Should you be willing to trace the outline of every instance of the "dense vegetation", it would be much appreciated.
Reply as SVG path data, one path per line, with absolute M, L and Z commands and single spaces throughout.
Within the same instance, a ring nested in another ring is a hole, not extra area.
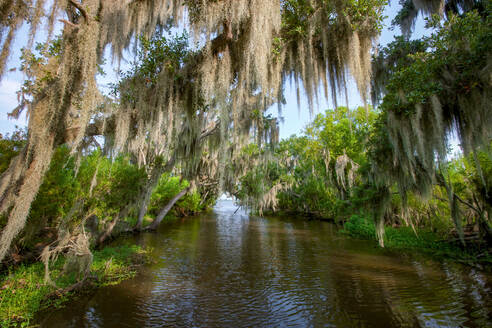
M 16 239 L 10 255 L 4 263 L 0 275 L 0 325 L 7 328 L 20 322 L 28 323 L 36 312 L 52 306 L 60 306 L 78 292 L 114 283 L 135 276 L 137 265 L 147 262 L 147 251 L 135 246 L 107 247 L 106 241 L 123 233 L 131 233 L 136 230 L 139 198 L 146 181 L 145 171 L 132 162 L 129 156 L 121 155 L 113 159 L 103 156 L 100 149 L 91 150 L 77 161 L 65 145 L 56 150 L 42 185 L 32 205 L 26 227 Z M 168 172 L 162 174 L 153 190 L 148 210 L 144 219 L 142 229 L 150 228 L 156 217 L 176 195 L 189 188 L 189 182 Z M 167 213 L 166 220 L 178 216 L 188 216 L 206 209 L 214 200 L 203 198 L 195 188 L 182 196 Z M 25 142 L 25 134 L 21 129 L 10 135 L 4 136 L 0 141 L 0 156 L 9 160 L 18 153 Z M 76 229 L 82 233 L 72 236 L 70 232 Z M 2 217 L 0 224 L 6 225 L 6 217 Z
M 124 232 L 131 232 L 137 222 L 139 197 L 144 186 L 146 178 L 144 169 L 134 164 L 128 156 L 121 155 L 113 159 L 103 156 L 98 148 L 78 159 L 74 158 L 67 147 L 62 146 L 56 150 L 42 185 L 32 205 L 26 228 L 18 237 L 14 251 L 11 255 L 10 261 L 18 262 L 23 260 L 22 254 L 28 255 L 31 259 L 39 255 L 45 246 L 57 240 L 64 231 L 82 225 L 90 243 L 97 246 L 113 234 Z M 152 193 L 146 222 L 150 223 L 173 197 L 189 187 L 189 182 L 165 172 L 159 179 Z M 178 200 L 172 211 L 174 216 L 184 216 L 202 211 L 207 205 L 195 188 Z M 4 150 L 0 156 L 7 157 L 18 151 L 18 144 L 24 142 L 21 130 L 7 136 L 1 140 Z
M 267 162 L 252 169 L 243 176 L 235 194 L 244 206 L 252 206 L 261 212 L 296 213 L 312 217 L 332 220 L 342 223 L 347 222 L 345 228 L 350 234 L 365 238 L 378 239 L 374 224 L 381 195 L 380 187 L 376 184 L 371 169 L 370 150 L 378 135 L 378 112 L 372 109 L 368 112 L 362 107 L 350 112 L 343 106 L 334 111 L 330 110 L 317 115 L 301 136 L 293 136 L 280 142 Z M 458 228 L 452 218 L 446 186 L 438 181 L 432 187 L 432 196 L 427 200 L 414 193 L 409 193 L 404 201 L 396 185 L 391 186 L 387 212 L 384 216 L 384 225 L 407 236 L 410 231 L 413 235 L 412 240 L 405 248 L 415 248 L 417 242 L 426 243 L 425 235 L 431 233 L 433 239 L 453 244 L 456 249 L 460 249 L 460 235 L 457 229 L 462 229 L 466 250 L 481 256 L 475 260 L 490 261 L 489 248 L 489 228 L 480 216 L 488 205 L 478 199 L 478 195 L 481 191 L 482 183 L 473 155 L 457 155 L 442 164 L 454 193 L 459 200 L 460 224 Z M 492 161 L 485 152 L 478 152 L 477 156 L 483 175 L 489 184 Z M 394 247 L 394 232 L 383 239 L 387 247 Z M 246 151 L 259 154 L 261 150 L 253 143 Z M 434 244 L 421 246 L 439 251 L 443 244 Z M 447 252 L 457 259 L 458 252 Z
M 292 211 L 346 222 L 352 215 L 358 215 L 377 225 L 373 235 L 384 246 L 385 226 L 410 226 L 415 231 L 433 231 L 440 239 L 461 241 L 462 246 L 482 256 L 489 254 L 492 237 L 491 221 L 491 196 L 490 77 L 490 59 L 492 35 L 490 12 L 492 8 L 489 4 L 476 3 L 472 8 L 450 8 L 443 21 L 438 15 L 427 18 L 427 26 L 430 35 L 413 41 L 406 36 L 397 37 L 373 58 L 372 92 L 375 110 L 338 108 L 319 115 L 306 128 L 303 136 L 281 141 L 275 148 L 273 155 L 244 175 L 235 194 L 244 205 L 252 206 L 259 211 Z M 260 154 L 269 150 L 256 148 L 253 153 Z M 455 154 L 450 152 L 453 143 Z M 404 7 L 400 15 L 409 9 Z
M 27 326 L 35 313 L 42 310 L 59 307 L 77 292 L 108 285 L 115 284 L 123 280 L 135 276 L 138 265 L 148 262 L 148 255 L 150 250 L 141 248 L 137 246 L 121 246 L 117 247 L 107 247 L 103 250 L 94 252 L 94 258 L 91 268 L 91 275 L 87 283 L 82 284 L 78 282 L 79 278 L 77 271 L 67 271 L 64 260 L 60 258 L 54 265 L 52 269 L 53 275 L 57 277 L 55 281 L 57 287 L 44 283 L 44 267 L 40 262 L 30 265 L 21 265 L 0 278 L 0 283 L 2 287 L 0 291 L 0 327 L 10 327 L 21 322 Z
M 18 94 L 19 104 L 10 115 L 17 118 L 25 110 L 28 114 L 28 128 L 0 138 L 0 258 L 4 291 L 28 271 L 33 283 L 38 285 L 43 264 L 46 293 L 35 294 L 27 307 L 33 312 L 54 289 L 87 282 L 100 265 L 96 250 L 104 247 L 107 240 L 121 233 L 156 229 L 171 211 L 173 215 L 189 215 L 209 208 L 222 192 L 235 196 L 240 204 L 260 212 L 294 212 L 344 222 L 346 233 L 379 240 L 381 246 L 413 249 L 418 242 L 428 249 L 447 249 L 451 255 L 463 251 L 468 260 L 489 261 L 492 238 L 492 73 L 492 4 L 484 0 L 405 1 L 394 22 L 403 33 L 377 52 L 372 47 L 383 26 L 385 1 L 275 0 L 147 0 L 135 2 L 100 0 L 5 0 L 0 2 L 0 77 L 6 73 L 13 37 L 26 25 L 30 29 L 21 59 L 25 80 Z M 284 87 L 288 81 L 294 82 L 299 102 L 302 88 L 311 111 L 319 97 L 332 97 L 334 108 L 316 116 L 301 135 L 280 141 L 278 119 L 266 111 L 285 102 Z M 133 59 L 129 69 L 120 71 L 109 95 L 103 95 L 96 80 L 108 58 L 118 65 L 128 54 Z M 364 105 L 355 109 L 338 106 L 340 95 L 348 97 L 348 80 L 353 79 Z M 426 18 L 428 35 L 415 40 L 409 38 L 419 13 Z M 27 320 L 31 315 L 21 313 L 0 318 L 7 324 L 17 318 Z M 79 277 L 64 280 L 70 267 L 75 267 Z M 449 148 L 457 142 L 461 152 L 452 155 Z M 37 44 L 39 30 L 44 30 L 47 37 Z M 64 24 L 57 30 L 56 21 Z

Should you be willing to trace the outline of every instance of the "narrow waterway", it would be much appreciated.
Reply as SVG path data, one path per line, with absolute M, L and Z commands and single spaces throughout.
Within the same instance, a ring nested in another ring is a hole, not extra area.
M 148 233 L 118 241 L 136 243 L 154 248 L 155 263 L 143 268 L 136 278 L 99 290 L 94 294 L 71 302 L 63 309 L 43 314 L 38 323 L 43 327 L 297 327 L 492 327 L 492 276 L 472 268 L 446 262 L 442 263 L 382 251 L 369 242 L 352 239 L 338 234 L 335 226 L 329 223 L 292 218 L 257 218 L 240 211 L 234 214 L 236 208 L 230 201 L 220 201 L 212 213 L 165 224 L 158 233 Z

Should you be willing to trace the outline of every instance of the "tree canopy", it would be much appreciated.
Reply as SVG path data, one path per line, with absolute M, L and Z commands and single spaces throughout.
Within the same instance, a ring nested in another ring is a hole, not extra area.
M 102 157 L 115 159 L 125 155 L 131 168 L 124 176 L 134 176 L 135 195 L 126 197 L 112 225 L 131 208 L 138 208 L 136 228 L 142 230 L 145 214 L 157 204 L 152 195 L 165 172 L 170 172 L 190 181 L 185 190 L 199 190 L 212 199 L 224 191 L 237 195 L 244 203 L 260 210 L 277 208 L 284 201 L 296 204 L 298 180 L 302 176 L 312 188 L 309 196 L 330 195 L 324 201 L 338 205 L 330 210 L 333 215 L 340 215 L 338 208 L 353 206 L 358 187 L 368 189 L 364 196 L 380 228 L 384 225 L 393 193 L 398 190 L 404 209 L 411 194 L 429 198 L 436 184 L 445 188 L 454 221 L 459 229 L 458 196 L 446 171 L 446 159 L 451 137 L 455 132 L 465 155 L 473 154 L 484 192 L 485 209 L 480 216 L 483 223 L 490 219 L 489 186 L 483 172 L 480 150 L 488 154 L 491 137 L 491 39 L 490 4 L 480 1 L 407 1 L 394 21 L 401 26 L 403 35 L 379 51 L 373 47 L 382 28 L 384 0 L 145 0 L 125 1 L 103 0 L 1 0 L 0 5 L 0 77 L 5 73 L 13 39 L 24 25 L 30 30 L 22 58 L 26 80 L 19 93 L 20 104 L 11 114 L 17 116 L 26 110 L 29 117 L 25 146 L 11 162 L 0 179 L 0 212 L 8 217 L 0 238 L 0 262 L 4 258 L 13 241 L 22 230 L 55 155 L 63 145 L 73 158 L 73 175 L 77 176 L 85 157 L 97 148 Z M 285 83 L 295 83 L 298 99 L 304 90 L 311 112 L 320 97 L 333 99 L 334 110 L 316 117 L 304 136 L 279 143 L 278 120 L 265 112 L 273 105 L 283 106 Z M 103 95 L 97 87 L 96 78 L 104 61 L 110 58 L 116 65 L 127 56 L 133 56 L 132 66 L 113 83 L 111 95 Z M 347 85 L 352 78 L 366 107 L 353 111 L 338 106 L 340 94 L 348 97 Z M 426 16 L 432 34 L 419 40 L 409 40 L 412 25 L 419 12 Z M 68 229 L 73 236 L 79 233 L 80 225 L 76 220 Z M 97 185 L 98 169 L 94 169 L 92 180 Z M 371 94 L 374 111 L 367 103 Z M 56 23 L 64 24 L 58 35 Z M 35 41 L 45 36 L 44 40 L 35 47 Z M 165 215 L 168 205 L 157 216 Z M 76 210 L 76 201 L 68 214 Z

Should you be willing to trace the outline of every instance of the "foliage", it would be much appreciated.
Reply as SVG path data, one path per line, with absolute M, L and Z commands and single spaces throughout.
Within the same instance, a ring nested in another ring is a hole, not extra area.
M 407 252 L 416 251 L 420 253 L 425 253 L 436 257 L 451 258 L 466 263 L 474 263 L 479 262 L 485 264 L 492 264 L 492 257 L 489 255 L 485 256 L 476 256 L 483 253 L 482 249 L 469 248 L 465 249 L 461 248 L 455 243 L 451 243 L 438 234 L 428 229 L 422 229 L 416 234 L 411 227 L 403 227 L 395 228 L 387 225 L 384 236 L 385 247 L 390 250 L 406 251 Z M 343 229 L 339 232 L 345 234 L 358 238 L 377 241 L 375 224 L 372 219 L 359 215 L 353 215 L 344 225 Z
M 83 154 L 94 135 L 103 136 L 106 150 L 114 155 L 129 153 L 138 165 L 148 167 L 142 210 L 147 206 L 148 194 L 161 174 L 173 168 L 156 166 L 157 158 L 181 171 L 177 173 L 191 180 L 205 176 L 198 171 L 221 171 L 230 166 L 223 164 L 235 155 L 255 129 L 264 129 L 256 135 L 277 140 L 276 124 L 271 124 L 268 133 L 262 124 L 251 125 L 250 114 L 257 109 L 263 113 L 274 103 L 281 105 L 284 100 L 283 89 L 288 78 L 305 88 L 311 110 L 321 89 L 332 90 L 333 100 L 345 88 L 350 74 L 355 80 L 363 99 L 367 98 L 370 74 L 370 50 L 381 28 L 384 0 L 330 1 L 312 0 L 230 0 L 214 1 L 162 0 L 139 2 L 112 2 L 108 5 L 105 0 L 66 1 L 33 0 L 29 2 L 13 0 L 0 5 L 0 77 L 4 74 L 14 37 L 25 23 L 31 28 L 25 44 L 23 69 L 28 80 L 21 92 L 21 104 L 16 113 L 25 107 L 29 110 L 28 148 L 11 166 L 0 185 L 0 212 L 10 217 L 0 237 L 0 260 L 4 259 L 15 239 L 24 227 L 33 201 L 42 183 L 55 150 L 65 143 L 72 153 Z M 96 79 L 107 56 L 111 56 L 117 66 L 132 45 L 137 64 L 116 85 L 115 99 L 110 103 L 99 91 Z M 63 22 L 62 35 L 53 42 L 53 47 L 42 47 L 31 51 L 36 36 L 43 36 L 46 45 L 52 41 L 56 22 Z M 233 186 L 234 172 L 215 172 L 213 182 L 207 181 L 207 185 Z M 181 37 L 162 37 L 176 28 L 184 28 L 187 32 Z M 116 215 L 112 208 L 116 200 L 104 198 L 110 216 Z M 188 46 L 188 32 L 196 41 L 192 48 Z M 212 154 L 208 161 L 202 161 L 205 153 Z M 83 207 L 89 207 L 84 196 Z
M 296 0 L 268 1 L 232 0 L 115 2 L 107 7 L 102 0 L 66 1 L 9 1 L 0 6 L 0 77 L 4 71 L 14 34 L 25 22 L 31 25 L 30 36 L 22 57 L 22 71 L 27 75 L 14 116 L 29 108 L 29 125 L 24 150 L 21 134 L 0 140 L 0 169 L 4 171 L 0 185 L 0 209 L 1 215 L 0 262 L 13 244 L 30 251 L 58 240 L 66 232 L 76 235 L 90 217 L 97 217 L 95 234 L 110 233 L 119 219 L 130 221 L 138 210 L 137 226 L 146 212 L 155 215 L 189 183 L 198 189 L 179 201 L 176 210 L 183 215 L 201 210 L 223 190 L 236 195 L 241 203 L 262 211 L 290 210 L 343 221 L 355 213 L 374 217 L 380 242 L 385 223 L 420 229 L 431 228 L 452 238 L 451 221 L 464 242 L 463 226 L 478 226 L 481 239 L 490 228 L 490 157 L 491 121 L 490 57 L 492 41 L 491 5 L 471 1 L 478 10 L 470 11 L 463 1 L 445 1 L 460 10 L 451 10 L 442 20 L 441 1 L 406 1 L 397 23 L 413 21 L 418 10 L 428 15 L 428 27 L 433 29 L 432 35 L 411 42 L 406 34 L 384 48 L 370 65 L 371 48 L 382 27 L 384 0 Z M 284 86 L 289 78 L 305 90 L 310 110 L 323 88 L 326 99 L 330 90 L 336 109 L 317 116 L 302 135 L 278 143 L 278 119 L 264 113 L 271 105 L 284 103 Z M 96 81 L 107 47 L 118 61 L 131 44 L 135 45 L 135 62 L 115 85 L 111 103 L 99 93 Z M 359 108 L 353 111 L 336 106 L 337 97 L 346 90 L 350 73 L 365 104 L 372 76 L 374 104 L 379 104 L 378 110 Z M 446 164 L 447 150 L 451 134 L 456 132 L 466 157 Z M 46 20 L 47 43 L 31 49 L 38 25 Z M 62 36 L 52 39 L 53 25 L 58 17 L 64 25 Z M 165 36 L 170 29 L 186 25 L 182 36 Z M 104 150 L 93 150 L 90 145 L 98 143 L 96 138 L 104 138 Z M 190 47 L 188 33 L 197 41 Z M 189 15 L 182 15 L 186 5 Z
M 387 71 L 379 75 L 380 80 L 374 82 L 385 85 L 374 91 L 385 94 L 380 106 L 382 113 L 373 136 L 369 153 L 375 180 L 390 189 L 395 183 L 405 208 L 411 192 L 427 201 L 434 196 L 437 183 L 442 188 L 438 193 L 448 199 L 451 216 L 461 240 L 465 243 L 462 214 L 468 210 L 476 211 L 475 216 L 482 238 L 491 233 L 490 221 L 483 212 L 490 212 L 489 202 L 484 198 L 460 195 L 463 191 L 454 187 L 452 168 L 447 162 L 451 136 L 456 135 L 464 155 L 477 157 L 477 153 L 488 146 L 492 137 L 490 133 L 492 95 L 490 91 L 490 60 L 492 33 L 490 21 L 491 7 L 489 3 L 482 11 L 473 10 L 460 15 L 450 14 L 444 22 L 437 15 L 428 19 L 427 27 L 433 29 L 432 34 L 417 41 L 408 41 L 401 37 L 384 50 L 374 64 Z M 479 174 L 484 190 L 486 179 L 483 174 Z M 480 164 L 479 159 L 474 159 L 475 163 Z M 479 164 L 476 171 L 481 172 Z
M 35 313 L 50 308 L 62 306 L 68 299 L 73 297 L 75 293 L 63 294 L 59 297 L 55 296 L 56 288 L 44 283 L 44 268 L 41 262 L 22 265 L 0 277 L 0 327 L 18 326 L 20 323 L 24 326 L 29 324 Z M 95 287 L 115 284 L 123 280 L 134 277 L 136 273 L 135 267 L 147 261 L 150 250 L 133 245 L 129 246 L 108 247 L 94 253 L 94 259 L 91 269 L 91 273 L 95 279 Z M 70 276 L 60 276 L 55 282 L 60 289 L 73 285 L 77 282 L 74 274 Z M 61 258 L 53 269 L 53 276 L 61 274 L 64 262 Z
M 459 234 L 454 227 L 456 223 L 448 198 L 448 191 L 443 184 L 432 184 L 429 199 L 422 199 L 417 192 L 400 193 L 396 184 L 386 186 L 374 178 L 374 164 L 391 160 L 391 145 L 387 140 L 386 113 L 362 108 L 351 111 L 342 107 L 316 116 L 306 128 L 302 136 L 293 136 L 280 142 L 269 159 L 248 169 L 241 178 L 236 196 L 241 203 L 260 211 L 291 212 L 346 222 L 351 217 L 347 227 L 355 225 L 360 234 L 368 238 L 376 238 L 376 226 L 381 237 L 389 231 L 390 235 L 381 240 L 394 247 L 398 246 L 398 235 L 391 235 L 393 230 L 384 229 L 384 225 L 399 227 L 403 231 L 414 234 L 416 238 L 404 235 L 409 248 L 421 240 L 417 237 L 427 231 L 444 240 L 455 240 Z M 455 195 L 460 215 L 459 223 L 463 228 L 468 239 L 467 249 L 486 249 L 486 231 L 491 228 L 486 219 L 488 215 L 486 204 L 491 191 L 483 188 L 491 185 L 489 149 L 477 153 L 477 160 L 472 154 L 465 158 L 460 156 L 446 164 L 441 165 L 441 171 L 445 173 Z M 242 150 L 244 155 L 249 157 L 251 161 L 266 150 L 250 145 Z M 268 204 L 276 206 L 261 207 L 265 199 L 278 183 L 287 186 L 276 193 L 275 199 Z M 366 218 L 373 217 L 372 222 L 357 222 L 358 216 Z M 435 247 L 429 243 L 425 248 Z
M 491 45 L 492 32 L 489 23 L 483 19 L 477 12 L 469 12 L 462 17 L 452 16 L 449 20 L 442 24 L 436 16 L 429 22 L 429 26 L 437 29 L 431 36 L 420 41 L 405 41 L 401 38 L 389 45 L 382 54 L 387 60 L 391 57 L 401 58 L 394 64 L 396 68 L 387 86 L 388 92 L 382 105 L 383 109 L 399 111 L 415 111 L 413 105 L 428 101 L 430 95 L 447 92 L 468 93 L 474 88 L 480 88 L 482 83 L 477 75 L 477 71 L 483 68 L 486 64 Z M 450 68 L 455 68 L 453 81 L 446 81 L 443 75 Z M 405 101 L 401 100 L 397 93 L 405 93 Z M 425 49 L 433 49 L 425 53 Z M 449 82 L 454 82 L 450 86 Z
M 364 159 L 364 154 L 371 127 L 377 115 L 377 111 L 372 109 L 367 109 L 363 107 L 359 107 L 355 110 L 351 110 L 345 107 L 339 107 L 335 110 L 331 110 L 327 111 L 323 114 L 319 114 L 314 118 L 313 122 L 306 127 L 305 133 L 308 138 L 320 141 L 322 147 L 330 152 L 331 157 L 335 158 L 341 155 L 346 154 L 357 163 L 361 164 Z
M 31 232 L 23 239 L 30 240 L 29 235 L 39 233 L 41 229 L 50 227 L 55 228 L 62 224 L 66 227 L 73 228 L 82 222 L 88 215 L 94 214 L 103 220 L 111 220 L 115 217 L 128 205 L 135 203 L 145 178 L 145 174 L 143 170 L 130 162 L 128 158 L 120 156 L 113 161 L 105 157 L 97 150 L 81 159 L 77 168 L 76 159 L 71 156 L 69 148 L 61 146 L 55 153 L 51 164 L 44 181 L 30 211 L 29 224 L 26 230 Z M 40 240 L 32 239 L 31 244 Z
M 372 124 L 377 114 L 374 110 L 361 107 L 351 112 L 346 107 L 340 107 L 335 110 L 329 110 L 322 114 L 318 114 L 306 128 L 303 136 L 294 136 L 280 142 L 274 150 L 273 157 L 265 163 L 256 166 L 244 174 L 240 181 L 240 187 L 235 196 L 248 205 L 259 209 L 259 205 L 268 199 L 268 195 L 274 191 L 276 186 L 284 186 L 274 196 L 278 201 L 269 202 L 276 207 L 261 208 L 265 210 L 296 211 L 301 213 L 335 219 L 341 219 L 351 211 L 352 205 L 351 193 L 363 181 L 357 177 L 357 169 L 366 163 L 365 148 L 371 129 Z M 259 155 L 264 150 L 256 148 L 253 144 L 243 149 L 243 153 L 250 157 Z
M 31 209 L 29 218 L 30 226 L 35 224 L 35 219 L 43 222 L 45 226 L 51 226 L 58 223 L 60 219 L 66 216 L 82 191 L 81 183 L 77 179 L 75 173 L 75 159 L 70 157 L 70 150 L 66 147 L 60 147 L 55 153 L 49 168 L 47 172 L 46 177 L 34 202 Z
M 373 220 L 371 220 L 359 215 L 352 215 L 349 220 L 344 223 L 344 230 L 340 231 L 343 233 L 346 233 L 354 236 L 366 239 L 371 239 L 376 240 L 376 235 L 375 226 Z
M 103 157 L 99 153 L 94 154 L 100 163 L 95 163 L 96 167 L 91 170 L 97 170 L 97 183 L 93 189 L 93 193 L 90 198 L 92 201 L 91 206 L 99 217 L 114 217 L 120 213 L 125 207 L 133 205 L 138 201 L 138 197 L 146 179 L 145 171 L 141 168 L 131 162 L 129 158 L 125 156 L 119 156 L 113 161 Z
M 128 102 L 135 102 L 138 97 L 140 82 L 143 81 L 147 89 L 156 86 L 160 74 L 164 71 L 176 80 L 184 78 L 180 74 L 180 69 L 192 59 L 194 53 L 189 48 L 188 35 L 185 30 L 182 35 L 171 37 L 167 37 L 157 34 L 149 39 L 142 36 L 138 39 L 140 44 L 135 59 L 132 63 L 130 71 L 124 72 L 120 72 L 122 78 L 120 82 L 116 84 L 112 84 L 112 92 L 114 96 L 119 96 L 121 100 Z
M 97 224 L 96 231 L 92 231 L 94 240 L 114 219 L 121 219 L 131 223 L 133 213 L 138 209 L 141 192 L 145 184 L 147 177 L 144 169 L 134 164 L 128 156 L 121 155 L 114 159 L 110 159 L 102 154 L 100 150 L 95 150 L 78 158 L 71 156 L 69 147 L 61 146 L 56 150 L 43 183 L 32 205 L 27 225 L 15 243 L 18 253 L 40 252 L 40 248 L 55 241 L 58 236 L 57 229 L 69 230 L 75 233 L 86 221 L 91 216 L 97 216 Z M 157 186 L 152 194 L 149 214 L 154 217 L 167 203 L 177 193 L 188 186 L 188 182 L 177 177 L 171 177 L 168 173 L 162 175 Z M 189 193 L 179 201 L 175 207 L 174 215 L 189 215 L 200 211 L 210 205 L 202 201 L 200 193 L 194 191 Z M 20 131 L 10 139 L 0 139 L 0 146 L 4 147 L 3 154 L 6 162 L 0 161 L 7 168 L 11 155 L 18 151 L 18 145 L 24 143 Z
M 181 191 L 189 186 L 189 182 L 178 177 L 166 173 L 161 176 L 155 189 L 153 190 L 148 212 L 152 216 L 157 216 L 161 209 L 175 196 Z M 174 215 L 179 216 L 184 214 L 189 215 L 203 210 L 200 194 L 196 191 L 187 194 L 178 201 L 174 208 Z
M 0 174 L 4 172 L 8 167 L 12 158 L 19 154 L 26 142 L 26 134 L 25 130 L 18 128 L 12 134 L 8 134 L 4 136 L 0 135 Z
M 413 62 L 411 55 L 425 52 L 429 46 L 425 39 L 408 40 L 403 36 L 395 36 L 395 40 L 389 43 L 384 47 L 379 47 L 377 55 L 373 56 L 372 65 L 372 71 L 373 77 L 371 81 L 371 94 L 373 105 L 377 105 L 382 100 L 381 97 L 387 92 L 386 87 L 391 77 L 401 68 L 411 65 Z

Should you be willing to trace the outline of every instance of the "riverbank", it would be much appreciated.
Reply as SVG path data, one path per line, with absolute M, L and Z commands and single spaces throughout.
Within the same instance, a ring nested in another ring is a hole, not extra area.
M 106 247 L 101 250 L 93 252 L 93 261 L 89 276 L 82 281 L 78 281 L 76 273 L 62 275 L 64 259 L 60 258 L 51 268 L 51 275 L 57 287 L 44 283 L 44 265 L 39 262 L 20 266 L 7 273 L 0 276 L 0 324 L 2 328 L 16 326 L 27 326 L 37 312 L 50 307 L 61 307 L 67 301 L 74 298 L 79 293 L 88 292 L 103 286 L 115 284 L 135 276 L 137 267 L 150 261 L 150 249 L 146 249 L 133 245 L 129 246 Z
M 416 233 L 410 226 L 401 226 L 397 227 L 385 226 L 384 243 L 385 246 L 383 250 L 389 252 L 402 252 L 409 255 L 413 255 L 422 254 L 438 260 L 447 259 L 482 269 L 487 267 L 487 270 L 492 271 L 492 250 L 479 243 L 468 242 L 465 250 L 457 238 L 450 240 L 449 236 L 443 236 L 428 229 L 419 228 Z M 373 220 L 359 215 L 353 215 L 343 223 L 343 227 L 339 233 L 352 238 L 368 240 L 372 241 L 375 247 L 379 248 L 375 227 Z M 306 220 L 314 220 L 325 221 L 339 224 L 340 223 L 317 212 L 303 213 L 298 213 L 294 211 L 280 211 L 275 213 L 269 212 L 267 216 L 275 217 L 290 216 L 302 217 Z
M 0 327 L 7 327 L 28 325 L 37 312 L 50 308 L 62 307 L 70 300 L 84 293 L 90 293 L 103 286 L 114 285 L 135 276 L 137 267 L 141 264 L 150 262 L 150 249 L 143 249 L 137 246 L 120 246 L 116 247 L 106 247 L 93 253 L 94 259 L 89 277 L 85 283 L 75 290 L 66 292 L 67 288 L 76 285 L 77 281 L 75 275 L 71 275 L 55 279 L 58 289 L 44 283 L 44 268 L 42 263 L 21 266 L 0 277 Z M 490 268 L 492 263 L 490 254 L 481 255 L 480 250 L 465 251 L 457 245 L 443 240 L 437 234 L 430 231 L 419 231 L 417 236 L 410 227 L 402 227 L 398 228 L 386 227 L 385 242 L 385 249 L 381 252 L 401 252 L 407 254 L 425 254 L 435 258 L 448 259 L 470 265 Z M 377 243 L 374 224 L 369 220 L 359 216 L 352 216 L 344 225 L 342 230 L 335 229 L 333 233 L 343 234 L 350 237 L 347 242 L 351 239 L 364 239 L 372 241 L 375 248 L 379 248 Z M 52 268 L 52 277 L 57 278 L 63 270 L 63 259 L 59 259 Z M 176 221 L 175 217 L 169 216 L 168 221 Z M 145 225 L 150 223 L 152 218 L 146 218 Z
M 422 256 L 408 256 L 380 249 L 376 242 L 349 237 L 339 234 L 340 228 L 331 223 L 294 216 L 262 218 L 237 209 L 231 201 L 218 203 L 213 211 L 188 219 L 174 221 L 153 233 L 122 236 L 117 243 L 146 245 L 152 247 L 153 264 L 140 267 L 137 277 L 116 285 L 100 288 L 86 296 L 82 295 L 59 310 L 49 310 L 41 313 L 31 323 L 47 328 L 66 327 L 262 327 L 277 327 L 281 326 L 312 327 L 334 326 L 339 327 L 380 327 L 382 321 L 386 327 L 422 326 L 485 327 L 489 321 L 491 300 L 490 289 L 492 278 L 490 273 L 451 261 L 435 261 Z
M 438 259 L 449 259 L 469 265 L 475 266 L 492 268 L 492 256 L 490 250 L 479 244 L 468 244 L 466 249 L 460 247 L 459 242 L 448 240 L 429 230 L 419 230 L 416 234 L 411 227 L 404 226 L 396 228 L 386 226 L 384 239 L 385 249 L 389 251 L 401 251 L 409 253 L 422 253 Z M 356 238 L 371 240 L 377 245 L 376 231 L 374 223 L 370 220 L 358 215 L 353 215 L 344 225 L 340 233 Z
M 20 264 L 7 272 L 0 273 L 0 328 L 23 326 L 28 326 L 30 322 L 37 313 L 50 307 L 55 308 L 63 307 L 66 302 L 81 294 L 93 292 L 100 287 L 118 284 L 123 281 L 135 277 L 138 266 L 151 262 L 150 254 L 151 249 L 133 245 L 129 245 L 113 247 L 107 246 L 110 241 L 129 234 L 138 234 L 147 229 L 154 221 L 154 217 L 147 215 L 143 219 L 142 231 L 134 229 L 137 219 L 133 217 L 126 217 L 120 220 L 101 243 L 96 242 L 100 238 L 95 238 L 92 252 L 93 260 L 90 272 L 86 279 L 79 281 L 76 274 L 64 274 L 63 269 L 66 257 L 62 256 L 50 266 L 50 275 L 57 287 L 54 287 L 44 281 L 44 265 L 41 261 Z M 162 222 L 171 223 L 179 218 L 173 213 L 168 213 Z M 101 236 L 105 231 L 92 231 L 95 236 Z M 90 230 L 89 225 L 85 228 Z

